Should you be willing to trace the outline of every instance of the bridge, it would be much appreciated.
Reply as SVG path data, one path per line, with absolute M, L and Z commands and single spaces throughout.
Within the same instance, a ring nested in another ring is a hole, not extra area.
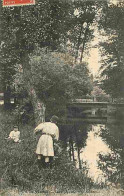
M 119 103 L 101 102 L 71 102 L 73 103 L 68 103 L 66 107 L 66 119 L 69 121 L 77 122 L 78 121 L 82 121 L 98 123 L 106 123 L 106 122 L 111 120 L 111 121 L 116 119 L 119 117 L 120 120 L 120 117 L 124 119 L 124 103 Z

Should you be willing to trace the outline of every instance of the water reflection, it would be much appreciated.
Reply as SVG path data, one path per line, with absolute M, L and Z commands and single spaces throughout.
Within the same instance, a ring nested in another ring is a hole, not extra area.
M 119 153 L 120 153 L 123 145 L 120 145 L 121 143 L 124 144 L 124 143 L 121 142 L 124 135 L 121 128 L 120 129 L 120 125 L 110 124 L 107 125 L 103 124 L 91 124 L 86 124 L 84 129 L 84 124 L 82 125 L 74 125 L 72 130 L 73 134 L 71 136 L 70 135 L 71 139 L 69 142 L 69 146 L 71 143 L 70 149 L 71 153 L 70 154 L 71 160 L 76 160 L 75 163 L 76 163 L 76 167 L 81 168 L 83 168 L 83 163 L 86 162 L 86 166 L 88 167 L 88 175 L 95 181 L 99 183 L 100 182 L 104 182 L 108 180 L 109 180 L 109 178 L 98 166 L 101 160 L 99 154 L 102 154 L 102 157 L 108 157 L 112 155 L 113 157 L 117 157 L 119 151 Z M 109 168 L 110 173 L 117 171 L 117 169 L 114 162 L 114 158 L 113 160 L 108 160 L 109 163 L 110 161 Z M 102 164 L 106 166 L 106 162 L 103 161 Z M 114 139 L 112 143 L 112 137 L 114 138 Z M 121 159 L 121 155 L 119 156 L 120 158 L 118 159 Z M 111 165 L 114 164 L 114 167 Z M 68 145 L 68 149 L 69 151 L 69 147 Z M 82 140 L 83 142 L 80 141 Z M 118 161 L 117 159 L 116 162 Z
M 61 135 L 69 153 L 70 160 L 74 161 L 77 168 L 84 169 L 85 163 L 87 164 L 88 172 L 88 174 L 94 181 L 99 182 L 111 181 L 116 182 L 122 184 L 124 181 L 124 175 L 122 175 L 124 162 L 124 126 L 123 122 L 116 119 L 108 119 L 105 124 L 95 124 L 82 121 L 76 122 L 72 121 L 68 122 L 62 128 L 62 135 Z
M 111 152 L 110 148 L 108 146 L 102 139 L 100 135 L 101 131 L 101 128 L 105 128 L 105 125 L 101 125 L 97 124 L 98 125 L 92 125 L 91 131 L 88 133 L 88 137 L 86 141 L 86 145 L 84 149 L 82 149 L 81 158 L 82 160 L 87 162 L 87 165 L 89 169 L 89 173 L 88 171 L 89 176 L 93 178 L 96 181 L 105 181 L 105 178 L 102 171 L 98 168 L 98 164 L 99 158 L 98 154 L 101 153 L 102 153 L 106 154 Z

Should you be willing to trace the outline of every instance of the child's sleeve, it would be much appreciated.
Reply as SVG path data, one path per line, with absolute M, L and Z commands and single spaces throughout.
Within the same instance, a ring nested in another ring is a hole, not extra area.
M 9 135 L 9 138 L 12 138 L 13 136 L 13 131 L 11 131 Z
M 59 138 L 59 128 L 57 126 L 56 131 L 55 138 L 58 142 Z
M 44 123 L 39 124 L 36 128 L 35 127 L 34 133 L 36 133 L 42 130 L 43 130 L 44 126 Z

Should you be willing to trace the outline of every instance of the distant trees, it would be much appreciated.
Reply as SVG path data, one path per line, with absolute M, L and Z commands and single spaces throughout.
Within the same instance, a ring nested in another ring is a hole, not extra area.
M 105 93 L 104 90 L 103 90 L 99 87 L 100 86 L 95 84 L 93 87 L 93 90 L 91 91 L 91 95 L 93 98 L 94 99 L 96 100 L 94 101 L 102 101 L 100 102 L 104 101 L 102 102 L 106 101 L 109 101 L 110 97 L 110 96 Z

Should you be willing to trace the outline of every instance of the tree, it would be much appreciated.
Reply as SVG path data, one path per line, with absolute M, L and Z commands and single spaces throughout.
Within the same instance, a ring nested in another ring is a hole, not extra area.
M 73 88 L 73 91 L 74 93 L 72 97 L 73 99 L 82 97 L 84 95 L 86 96 L 88 93 L 89 95 L 92 89 L 92 83 L 90 73 L 88 68 L 88 64 L 84 62 L 83 62 L 79 64 L 75 66 L 74 65 L 72 79 L 72 84 L 71 88 Z
M 96 2 L 90 1 L 75 1 L 73 5 L 74 7 L 74 14 L 72 17 L 71 23 L 70 25 L 71 27 L 68 32 L 67 42 L 68 44 L 68 48 L 71 53 L 75 58 L 75 63 L 78 62 L 82 63 L 84 52 L 87 47 L 88 47 L 88 43 L 91 41 L 94 36 L 93 35 L 93 30 L 91 27 L 95 20 L 96 12 L 97 8 Z
M 71 1 L 68 2 L 64 1 L 56 1 L 45 0 L 44 2 L 38 1 L 36 5 L 29 6 L 28 9 L 25 5 L 24 7 L 2 8 L 2 32 L 1 30 L 2 38 L 1 43 L 3 43 L 1 59 L 2 59 L 1 64 L 1 69 L 6 62 L 6 66 L 3 72 L 8 74 L 9 64 L 11 69 L 10 75 L 13 79 L 13 73 L 15 69 L 16 64 L 21 64 L 23 71 L 23 78 L 28 95 L 32 103 L 35 115 L 36 123 L 44 121 L 45 111 L 45 106 L 42 100 L 42 98 L 39 100 L 32 78 L 33 77 L 30 62 L 30 56 L 36 51 L 38 47 L 46 49 L 46 53 L 49 51 L 53 52 L 55 50 L 61 51 L 62 46 L 66 45 L 67 43 L 69 31 L 73 28 L 74 11 L 76 7 L 73 3 L 71 7 Z M 86 7 L 88 13 L 81 15 L 80 21 L 84 19 L 89 23 L 93 21 L 93 17 L 86 19 L 89 15 L 87 14 L 92 11 L 93 6 L 89 4 Z M 80 1 L 81 10 L 83 7 L 83 3 L 82 5 Z M 75 23 L 79 21 L 75 17 Z M 6 60 L 4 62 L 3 54 Z M 4 81 L 7 77 L 5 74 Z M 90 15 L 94 16 L 94 12 Z M 5 57 L 6 53 L 7 57 Z M 79 10 L 79 4 L 78 7 Z M 85 41 L 86 44 L 86 38 Z
M 102 59 L 101 64 L 102 64 L 101 68 L 102 84 L 102 88 L 114 98 L 119 98 L 124 96 L 124 88 L 123 90 L 124 79 L 123 74 L 124 76 L 124 47 L 123 49 L 124 41 L 124 35 L 123 37 L 124 27 L 123 25 L 124 21 L 124 3 L 122 2 L 115 5 L 106 5 L 103 16 L 101 19 L 101 23 L 102 27 L 100 27 L 104 29 L 104 34 L 108 37 L 107 41 L 105 41 L 101 42 L 101 47 Z
M 105 93 L 104 90 L 102 90 L 99 86 L 95 84 L 95 86 L 93 86 L 93 90 L 91 92 L 91 96 L 94 97 L 92 98 L 97 100 L 95 101 L 102 101 L 100 102 L 109 101 L 110 97 L 110 96 Z
M 59 1 L 52 2 L 48 0 L 44 2 L 38 2 L 35 6 L 31 6 L 27 9 L 26 7 L 19 7 L 4 9 L 2 9 L 2 38 L 1 42 L 4 43 L 4 51 L 2 47 L 2 52 L 10 55 L 10 59 L 5 58 L 7 66 L 3 71 L 4 73 L 8 73 L 9 67 L 9 60 L 13 71 L 14 67 L 12 63 L 13 59 L 15 59 L 14 65 L 17 64 L 21 64 L 23 68 L 23 73 L 24 79 L 28 94 L 32 102 L 37 121 L 44 121 L 44 116 L 45 108 L 43 102 L 39 101 L 37 96 L 31 78 L 31 68 L 29 62 L 29 54 L 31 54 L 35 48 L 37 44 L 41 47 L 49 47 L 49 49 L 56 49 L 59 44 L 59 40 L 62 34 L 60 30 L 63 25 L 64 28 L 64 16 L 68 11 L 68 4 L 66 4 L 66 9 L 61 9 L 64 4 Z M 1 57 L 2 61 L 1 66 L 4 64 L 2 54 Z M 39 105 L 41 108 L 39 111 Z M 3 80 L 7 77 L 5 76 Z M 12 73 L 9 74 L 12 76 Z M 56 25 L 58 25 L 57 27 L 56 29 Z M 37 119 L 39 116 L 39 120 Z
M 49 52 L 46 54 L 45 50 L 39 48 L 38 50 L 33 52 L 35 53 L 30 56 L 31 75 L 32 74 L 31 80 L 32 80 L 36 93 L 39 99 L 43 101 L 47 108 L 47 110 L 46 117 L 50 116 L 54 114 L 61 116 L 61 118 L 65 116 L 66 105 L 70 100 L 80 96 L 83 95 L 81 94 L 85 95 L 91 91 L 92 87 L 91 80 L 90 81 L 89 71 L 86 64 L 84 63 L 80 65 L 75 65 L 77 66 L 73 67 L 65 61 L 59 57 L 56 56 L 54 51 L 53 53 Z M 25 90 L 26 92 L 25 83 L 23 80 L 23 69 L 22 71 L 15 75 L 14 84 L 16 88 L 16 92 L 23 94 L 25 97 Z

